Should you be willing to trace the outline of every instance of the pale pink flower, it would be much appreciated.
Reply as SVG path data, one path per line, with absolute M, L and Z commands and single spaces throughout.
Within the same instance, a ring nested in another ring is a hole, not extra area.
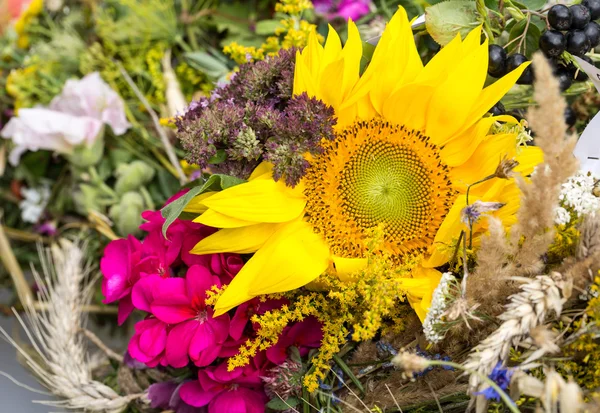
M 93 72 L 80 79 L 73 79 L 67 80 L 60 95 L 56 96 L 50 103 L 50 109 L 79 117 L 87 117 L 95 119 L 111 127 L 115 135 L 121 135 L 131 126 L 126 118 L 123 100 L 120 97 L 109 85 L 105 83 L 98 72 Z

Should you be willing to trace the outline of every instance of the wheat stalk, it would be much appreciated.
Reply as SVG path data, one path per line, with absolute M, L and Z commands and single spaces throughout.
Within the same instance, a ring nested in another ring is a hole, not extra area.
M 506 359 L 512 346 L 516 346 L 530 335 L 531 330 L 544 323 L 548 314 L 553 310 L 558 316 L 562 311 L 562 306 L 571 295 L 572 285 L 571 279 L 564 277 L 561 273 L 554 272 L 549 275 L 540 275 L 533 279 L 525 278 L 515 278 L 523 283 L 520 287 L 521 291 L 511 296 L 504 312 L 498 318 L 503 321 L 499 328 L 473 348 L 464 365 L 465 369 L 474 371 L 484 376 L 488 376 L 496 365 Z M 470 374 L 469 383 L 471 392 L 477 390 L 481 380 L 477 374 Z
M 45 312 L 36 311 L 33 300 L 22 303 L 26 310 L 28 323 L 13 309 L 15 315 L 23 327 L 37 354 L 34 358 L 15 342 L 6 331 L 0 328 L 0 334 L 13 345 L 24 358 L 28 367 L 33 371 L 42 385 L 62 400 L 55 401 L 49 400 L 33 401 L 45 405 L 83 411 L 107 413 L 121 412 L 134 400 L 146 400 L 146 393 L 121 396 L 111 388 L 93 379 L 81 330 L 87 321 L 83 308 L 90 300 L 93 283 L 89 282 L 89 268 L 85 263 L 85 245 L 64 240 L 48 249 L 39 249 L 42 263 L 42 275 L 34 270 L 34 276 L 40 290 L 38 300 L 44 304 Z

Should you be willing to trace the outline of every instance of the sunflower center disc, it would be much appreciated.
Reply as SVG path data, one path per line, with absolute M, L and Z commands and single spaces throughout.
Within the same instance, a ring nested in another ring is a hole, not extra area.
M 450 206 L 454 193 L 447 175 L 448 169 L 440 160 L 438 148 L 429 143 L 429 139 L 418 132 L 405 129 L 401 126 L 393 126 L 378 120 L 360 122 L 341 132 L 334 141 L 325 143 L 324 153 L 313 160 L 306 176 L 307 216 L 317 232 L 322 233 L 336 255 L 344 257 L 364 257 L 367 230 L 383 224 L 386 248 L 399 258 L 423 252 L 432 244 L 435 234 Z

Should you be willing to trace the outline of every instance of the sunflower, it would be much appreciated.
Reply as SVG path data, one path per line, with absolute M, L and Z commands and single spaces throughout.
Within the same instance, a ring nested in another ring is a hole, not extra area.
M 292 290 L 309 284 L 325 271 L 333 271 L 343 280 L 364 266 L 368 230 L 378 226 L 384 227 L 384 249 L 399 263 L 415 262 L 411 277 L 403 282 L 410 302 L 421 319 L 425 317 L 432 294 L 442 274 L 434 268 L 447 263 L 452 254 L 452 246 L 465 226 L 460 219 L 460 212 L 467 204 L 466 193 L 468 186 L 494 173 L 502 157 L 515 158 L 519 163 L 515 173 L 528 174 L 541 159 L 541 153 L 533 147 L 518 148 L 515 133 L 490 134 L 490 128 L 497 121 L 517 123 L 511 116 L 484 117 L 488 111 L 514 84 L 526 67 L 522 66 L 485 88 L 488 60 L 488 41 L 481 43 L 481 29 L 474 29 L 463 41 L 459 34 L 425 66 L 421 62 L 406 13 L 401 7 L 387 26 L 364 73 L 359 73 L 363 45 L 356 27 L 350 20 L 347 41 L 343 48 L 337 33 L 330 27 L 325 45 L 321 46 L 313 34 L 306 49 L 297 53 L 294 80 L 294 94 L 305 93 L 333 107 L 338 120 L 334 140 L 322 142 L 323 153 L 306 156 L 309 166 L 300 183 L 293 188 L 272 179 L 272 166 L 266 162 L 258 166 L 247 182 L 198 199 L 205 212 L 195 220 L 221 230 L 199 242 L 191 252 L 198 254 L 233 252 L 254 254 L 218 300 L 215 314 L 221 314 L 255 296 Z M 495 213 L 507 225 L 512 225 L 519 201 L 519 191 L 513 179 L 495 179 L 471 187 L 468 202 L 479 200 L 500 202 L 506 205 Z M 474 228 L 475 237 L 485 231 L 485 221 Z

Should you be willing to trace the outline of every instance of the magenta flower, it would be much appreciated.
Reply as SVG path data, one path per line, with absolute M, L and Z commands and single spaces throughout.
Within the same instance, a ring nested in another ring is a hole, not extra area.
M 190 405 L 198 407 L 208 406 L 208 413 L 264 413 L 267 399 L 262 386 L 261 376 L 265 358 L 259 355 L 247 366 L 236 368 L 228 373 L 226 361 L 217 366 L 208 367 L 198 371 L 198 381 L 192 381 L 183 385 L 180 390 L 180 396 L 183 401 Z
M 336 18 L 341 18 L 345 20 L 352 19 L 354 22 L 370 12 L 372 1 L 370 0 L 313 0 L 314 7 L 317 12 L 325 16 L 328 20 L 332 20 Z
M 186 366 L 190 359 L 198 366 L 207 366 L 217 358 L 222 346 L 229 334 L 229 315 L 225 314 L 213 319 L 213 309 L 206 305 L 206 291 L 215 286 L 220 287 L 221 283 L 218 277 L 212 275 L 208 269 L 197 264 L 188 269 L 185 279 L 181 278 L 171 278 L 163 279 L 153 287 L 150 309 L 154 316 L 165 323 L 174 325 L 168 335 L 166 346 L 166 355 L 169 365 L 177 368 Z
M 288 357 L 288 349 L 293 346 L 299 349 L 301 356 L 306 356 L 311 348 L 316 348 L 320 346 L 323 335 L 321 325 L 315 317 L 308 317 L 292 326 L 286 328 L 275 345 L 267 349 L 266 354 L 268 360 L 277 365 L 282 364 Z
M 186 403 L 180 398 L 179 393 L 180 389 L 185 383 L 178 384 L 172 381 L 169 381 L 152 384 L 148 389 L 148 397 L 151 402 L 151 407 L 157 409 L 157 408 L 171 410 L 177 413 L 206 413 L 207 408 L 200 408 L 192 406 Z
M 110 303 L 119 300 L 118 315 L 118 324 L 121 325 L 133 310 L 133 304 L 131 300 L 131 292 L 134 285 L 142 276 L 158 272 L 159 262 L 157 256 L 146 256 L 143 250 L 142 243 L 130 235 L 127 239 L 122 239 L 111 241 L 104 250 L 104 255 L 100 262 L 101 271 L 104 277 L 102 284 L 102 292 L 105 297 L 104 303 Z
M 149 367 L 155 367 L 159 364 L 164 366 L 167 365 L 165 354 L 167 339 L 168 325 L 155 318 L 150 318 L 139 322 L 135 326 L 135 333 L 131 339 L 128 346 L 128 351 L 132 358 L 147 365 Z

